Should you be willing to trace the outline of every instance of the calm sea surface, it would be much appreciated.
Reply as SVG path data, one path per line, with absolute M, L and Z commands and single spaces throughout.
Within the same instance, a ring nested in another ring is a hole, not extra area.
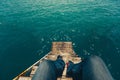
M 120 4 L 120 0 L 0 0 L 0 80 L 11 80 L 17 75 L 21 72 L 39 59 L 46 54 L 51 50 L 51 42 L 56 41 L 72 41 L 75 52 L 82 57 L 86 57 L 88 55 L 94 54 L 100 56 L 104 60 L 115 80 L 120 80 Z

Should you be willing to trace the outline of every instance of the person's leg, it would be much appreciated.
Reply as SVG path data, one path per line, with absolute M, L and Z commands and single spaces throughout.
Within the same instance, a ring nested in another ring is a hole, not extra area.
M 77 63 L 79 64 L 74 64 L 72 71 L 73 76 L 72 74 L 72 76 L 73 80 L 82 80 L 82 70 L 81 63 Z
M 46 60 L 42 62 L 39 66 L 35 74 L 32 79 L 33 80 L 57 80 L 56 68 L 53 61 L 50 61 Z
M 55 67 L 56 65 L 57 77 L 63 76 L 62 75 L 65 65 L 65 62 L 61 59 L 56 59 L 58 60 L 54 61 Z
M 82 80 L 114 80 L 111 75 L 105 64 L 101 58 L 97 56 L 91 56 L 89 57 L 82 62 L 83 63 L 82 66 Z
M 81 71 L 82 73 L 81 69 L 82 71 L 81 64 L 81 63 L 74 64 L 73 62 L 69 61 L 68 65 L 69 63 L 67 70 L 67 75 L 68 77 L 72 77 L 73 79 L 74 80 L 81 80 L 82 76 L 81 78 L 82 74 Z

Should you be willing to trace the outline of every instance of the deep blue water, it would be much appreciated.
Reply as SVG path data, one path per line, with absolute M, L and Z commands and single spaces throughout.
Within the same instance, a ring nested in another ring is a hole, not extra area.
M 115 80 L 120 80 L 120 4 L 119 6 L 120 0 L 0 0 L 0 80 L 10 80 L 21 72 L 39 59 L 46 54 L 51 50 L 51 42 L 56 41 L 72 41 L 75 52 L 82 57 L 86 57 L 86 55 L 89 55 L 94 54 L 100 56 L 104 60 Z

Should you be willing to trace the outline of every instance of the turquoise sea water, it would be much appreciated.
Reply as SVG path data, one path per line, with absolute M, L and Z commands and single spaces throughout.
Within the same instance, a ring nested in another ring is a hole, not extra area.
M 0 0 L 0 80 L 10 80 L 21 72 L 39 59 L 46 54 L 51 50 L 51 42 L 56 41 L 72 41 L 73 43 L 74 49 L 77 54 L 83 57 L 87 57 L 85 56 L 88 55 L 94 54 L 100 56 L 104 60 L 115 80 L 120 80 L 120 4 L 119 6 L 120 0 Z

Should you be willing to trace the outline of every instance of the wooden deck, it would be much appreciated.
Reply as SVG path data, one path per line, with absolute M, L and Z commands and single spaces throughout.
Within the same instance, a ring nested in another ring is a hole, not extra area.
M 35 73 L 39 65 L 42 61 L 46 59 L 49 60 L 56 60 L 58 55 L 61 55 L 62 56 L 65 63 L 66 63 L 70 60 L 74 62 L 74 63 L 78 63 L 81 62 L 81 58 L 77 56 L 72 47 L 72 42 L 53 42 L 52 45 L 52 51 L 46 55 L 41 59 L 35 63 L 27 69 L 24 71 L 19 75 L 12 80 L 31 80 Z M 57 80 L 72 80 L 72 78 L 70 77 L 66 77 L 66 74 L 67 66 L 66 64 L 63 72 L 62 77 L 57 78 Z

